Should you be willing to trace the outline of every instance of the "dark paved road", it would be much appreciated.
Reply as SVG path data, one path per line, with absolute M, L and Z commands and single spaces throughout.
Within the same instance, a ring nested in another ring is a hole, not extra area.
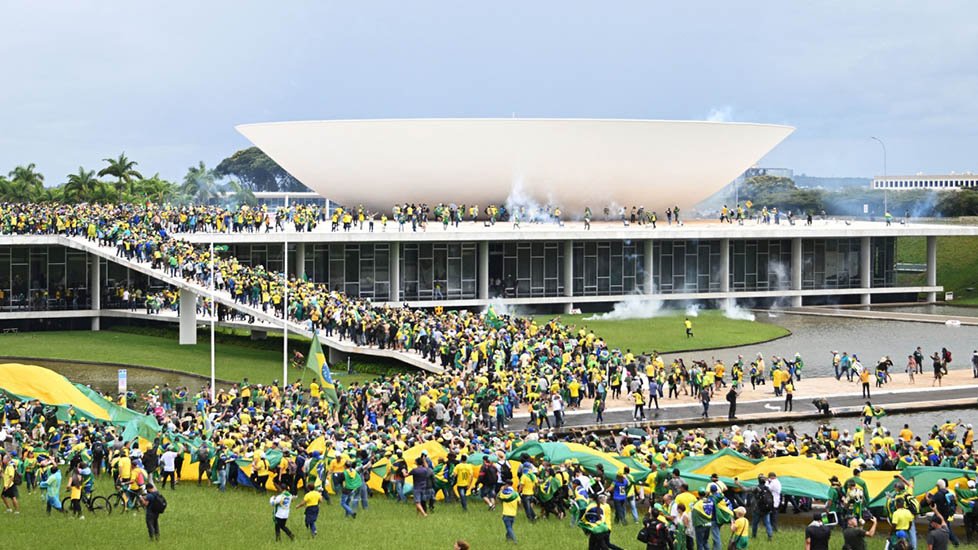
M 873 405 L 886 407 L 898 404 L 937 404 L 951 400 L 973 399 L 978 407 L 978 389 L 972 388 L 922 388 L 918 391 L 882 393 L 870 399 Z M 702 406 L 690 404 L 646 411 L 646 422 L 673 422 L 685 420 L 702 421 Z M 772 399 L 759 402 L 737 403 L 737 417 L 768 415 L 766 421 L 782 412 L 783 399 Z M 828 398 L 832 410 L 856 408 L 860 410 L 866 401 L 859 395 L 842 397 L 832 397 Z M 796 418 L 817 413 L 810 399 L 795 399 L 793 413 L 784 413 L 785 417 Z M 596 426 L 593 414 L 589 412 L 585 414 L 570 414 L 566 416 L 566 427 Z M 632 423 L 632 411 L 606 411 L 604 415 L 604 425 Z M 728 412 L 728 403 L 722 398 L 712 400 L 710 407 L 710 420 L 726 420 Z M 521 429 L 527 420 L 517 418 L 510 428 Z M 660 400 L 660 404 L 665 404 L 666 400 Z

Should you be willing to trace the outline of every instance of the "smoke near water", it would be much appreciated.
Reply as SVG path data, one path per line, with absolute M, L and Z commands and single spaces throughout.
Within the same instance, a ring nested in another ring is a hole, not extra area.
M 723 310 L 724 316 L 731 319 L 753 321 L 757 318 L 753 313 L 737 305 L 734 300 L 726 300 Z
M 584 319 L 589 321 L 598 320 L 611 320 L 642 319 L 658 317 L 665 312 L 662 300 L 654 299 L 634 300 L 628 300 L 616 303 L 612 311 L 604 313 L 592 315 Z

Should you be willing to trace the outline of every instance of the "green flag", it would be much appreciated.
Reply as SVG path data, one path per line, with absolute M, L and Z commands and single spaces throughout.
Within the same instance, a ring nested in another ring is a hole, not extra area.
M 324 353 L 318 338 L 318 334 L 315 333 L 307 357 L 306 368 L 315 372 L 319 379 L 321 389 L 326 399 L 334 408 L 338 406 L 338 398 L 335 385 Z

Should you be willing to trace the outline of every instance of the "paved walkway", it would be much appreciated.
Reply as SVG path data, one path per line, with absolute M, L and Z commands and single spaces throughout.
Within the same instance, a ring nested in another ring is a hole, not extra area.
M 978 407 L 978 378 L 974 378 L 970 368 L 952 370 L 943 378 L 941 387 L 931 387 L 932 377 L 917 375 L 915 384 L 909 384 L 907 374 L 898 375 L 882 389 L 871 387 L 871 401 L 874 406 L 942 402 L 969 398 Z M 826 378 L 802 379 L 793 397 L 793 411 L 798 414 L 816 412 L 811 400 L 825 396 L 834 412 L 844 408 L 862 408 L 866 400 L 861 395 L 861 384 Z M 752 391 L 748 384 L 738 401 L 737 416 L 764 415 L 770 418 L 789 417 L 783 412 L 784 397 L 774 397 L 770 383 Z M 678 399 L 659 399 L 659 411 L 646 405 L 646 421 L 702 420 L 703 406 L 690 396 L 682 396 Z M 605 424 L 624 424 L 633 422 L 634 403 L 624 400 L 611 400 L 603 416 Z M 591 401 L 585 400 L 580 409 L 568 411 L 565 416 L 568 427 L 595 425 Z M 727 388 L 716 392 L 709 409 L 711 419 L 718 420 L 726 419 L 730 407 L 724 398 Z M 529 418 L 529 412 L 522 408 L 515 416 L 514 427 L 523 427 Z
M 785 309 L 787 313 L 806 315 L 847 318 L 924 322 L 931 323 L 946 324 L 950 321 L 965 326 L 978 326 L 978 317 L 968 316 L 957 316 L 879 310 L 857 310 L 845 308 L 838 308 L 810 306 Z

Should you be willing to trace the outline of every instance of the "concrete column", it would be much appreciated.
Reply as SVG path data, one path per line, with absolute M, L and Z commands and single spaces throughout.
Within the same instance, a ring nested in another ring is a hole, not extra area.
M 721 274 L 720 289 L 721 292 L 730 292 L 730 239 L 724 238 L 720 240 L 720 261 L 719 270 Z
M 295 257 L 296 267 L 295 274 L 297 279 L 299 280 L 303 279 L 305 272 L 305 262 L 306 258 L 305 253 L 305 243 L 301 242 L 296 243 L 296 252 Z
M 574 241 L 568 240 L 563 242 L 563 264 L 562 266 L 564 282 L 564 297 L 573 297 L 573 251 Z M 563 304 L 563 313 L 569 313 L 573 307 L 573 303 L 569 300 Z
M 643 244 L 644 246 L 643 257 L 644 285 L 644 294 L 650 295 L 654 293 L 654 276 L 653 239 L 646 239 Z
M 95 313 L 91 320 L 91 330 L 96 331 L 100 330 L 100 316 L 101 281 L 100 260 L 99 256 L 93 254 L 89 254 L 89 259 L 91 263 L 88 285 L 91 298 L 91 308 Z
M 390 301 L 395 302 L 400 301 L 400 242 L 394 242 L 390 244 L 390 264 L 389 268 L 390 278 Z
M 196 308 L 197 294 L 189 290 L 181 289 L 179 296 L 179 345 L 194 345 L 197 343 L 196 322 Z
M 479 299 L 484 300 L 488 300 L 489 276 L 489 252 L 488 241 L 480 241 L 478 248 L 478 258 L 479 264 L 478 279 Z
M 802 289 L 802 240 L 799 236 L 791 240 L 791 289 L 798 291 Z M 798 307 L 802 306 L 802 296 L 793 296 L 791 300 L 792 307 Z
M 936 236 L 928 236 L 926 239 L 926 251 L 927 255 L 926 270 L 926 282 L 927 286 L 937 286 L 937 245 Z M 927 292 L 926 296 L 927 302 L 935 302 L 937 299 L 937 292 Z
M 871 244 L 871 237 L 862 237 L 860 243 L 860 266 L 861 288 L 867 290 L 871 288 L 872 279 Z M 867 292 L 861 295 L 861 304 L 867 305 L 871 303 L 871 295 Z
M 717 267 L 718 271 L 722 274 L 720 284 L 720 292 L 726 293 L 730 291 L 729 277 L 730 273 L 730 264 L 729 239 L 720 239 L 720 255 L 719 264 Z M 719 300 L 720 307 L 725 309 L 730 307 L 734 307 L 736 303 L 735 299 L 731 297 L 724 297 Z

